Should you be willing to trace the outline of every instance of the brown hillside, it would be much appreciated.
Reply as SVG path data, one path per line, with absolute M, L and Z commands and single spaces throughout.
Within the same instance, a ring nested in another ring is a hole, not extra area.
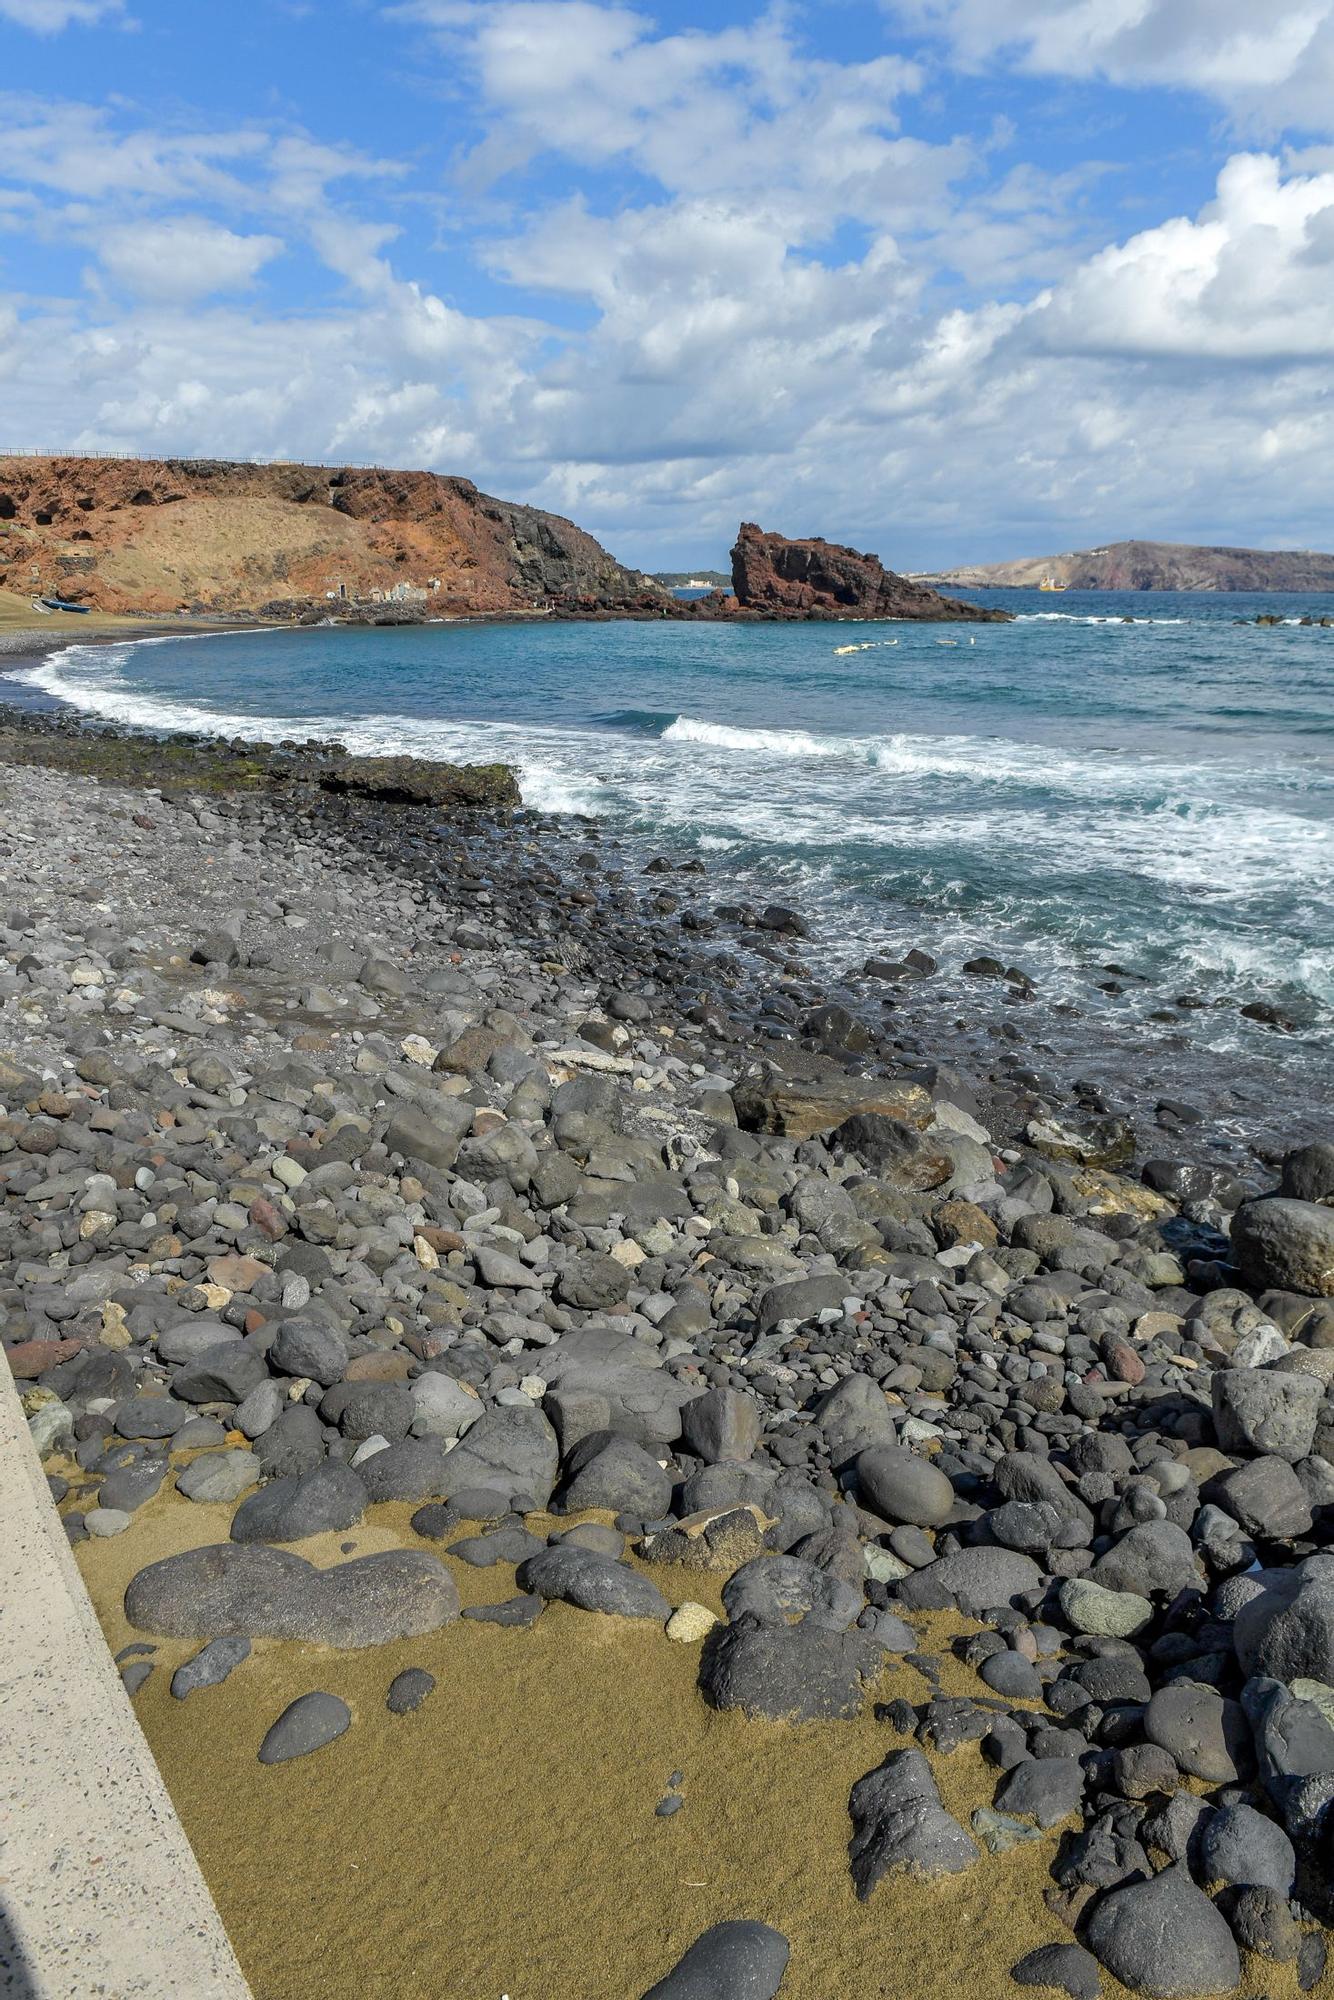
M 69 459 L 0 458 L 0 585 L 23 596 L 54 595 L 103 611 L 293 614 L 328 608 L 330 591 L 365 604 L 401 586 L 427 593 L 408 603 L 419 615 L 565 610 L 647 609 L 662 606 L 662 588 L 617 563 L 593 538 L 563 518 L 487 496 L 466 479 L 429 473 L 206 461 Z

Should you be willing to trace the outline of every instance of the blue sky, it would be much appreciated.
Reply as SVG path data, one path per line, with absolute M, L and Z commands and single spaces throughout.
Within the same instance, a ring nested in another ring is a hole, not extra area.
M 1334 378 L 1334 0 L 1201 0 L 828 0 L 809 6 L 605 5 L 588 0 L 232 0 L 217 9 L 164 0 L 0 0 L 0 444 L 428 465 L 574 516 L 625 559 L 649 566 L 722 561 L 740 518 L 870 546 L 898 568 L 1046 552 L 1126 535 L 1329 547 Z

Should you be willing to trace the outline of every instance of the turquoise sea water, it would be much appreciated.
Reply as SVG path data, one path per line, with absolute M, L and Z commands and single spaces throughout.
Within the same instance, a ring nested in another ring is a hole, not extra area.
M 1110 961 L 1153 980 L 1153 1005 L 1184 991 L 1216 1004 L 1189 1024 L 1196 1043 L 1273 1055 L 1276 1037 L 1238 1018 L 1241 1001 L 1268 999 L 1296 1020 L 1306 1057 L 1324 1056 L 1334 1021 L 1334 631 L 1295 622 L 1334 613 L 1332 598 L 1000 592 L 987 598 L 1020 615 L 1007 626 L 831 625 L 451 624 L 383 630 L 317 629 L 64 649 L 27 676 L 30 683 L 93 714 L 141 724 L 271 737 L 327 733 L 358 749 L 515 762 L 529 804 L 595 815 L 645 849 L 705 853 L 716 880 L 791 902 L 816 921 L 818 946 L 834 969 L 918 941 L 956 961 L 980 949 L 1024 965 L 1048 997 L 1098 1006 L 1097 981 Z M 1262 610 L 1291 621 L 1276 630 L 1240 623 Z

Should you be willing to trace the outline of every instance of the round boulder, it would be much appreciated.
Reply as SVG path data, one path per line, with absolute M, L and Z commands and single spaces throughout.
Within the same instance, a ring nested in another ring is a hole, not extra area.
M 1184 1865 L 1176 1864 L 1149 1880 L 1129 1883 L 1104 1895 L 1087 1923 L 1085 1943 L 1103 1967 L 1131 1991 L 1152 1996 L 1152 2000 L 1178 2000 L 1234 1993 L 1241 1980 L 1239 1951 L 1224 1916 L 1192 1881 Z
M 855 1464 L 858 1488 L 867 1506 L 887 1521 L 931 1528 L 944 1524 L 954 1504 L 954 1490 L 946 1475 L 924 1458 L 899 1445 L 878 1445 L 860 1453 Z
M 341 1699 L 326 1692 L 316 1691 L 300 1697 L 288 1706 L 266 1733 L 258 1754 L 260 1762 L 266 1764 L 280 1763 L 309 1754 L 341 1736 L 351 1724 L 351 1711 Z
M 672 1970 L 643 1995 L 641 2000 L 773 2000 L 781 1985 L 789 1957 L 788 1943 L 781 1934 L 760 1922 L 735 1920 L 717 1924 L 701 1935 Z
M 1334 1297 L 1334 1209 L 1319 1202 L 1279 1197 L 1247 1202 L 1234 1215 L 1231 1234 L 1234 1259 L 1248 1279 L 1258 1286 L 1297 1292 L 1318 1297 Z

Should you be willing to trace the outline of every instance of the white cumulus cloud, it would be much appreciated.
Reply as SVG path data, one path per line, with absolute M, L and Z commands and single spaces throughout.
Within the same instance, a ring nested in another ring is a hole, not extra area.
M 284 251 L 283 239 L 267 234 L 240 235 L 221 225 L 196 216 L 145 220 L 122 225 L 97 233 L 97 253 L 104 270 L 117 283 L 148 299 L 187 300 L 245 288 L 252 284 L 262 267 Z
M 1000 57 L 1036 73 L 1185 88 L 1216 98 L 1248 120 L 1275 130 L 1287 122 L 1325 131 L 1334 126 L 1334 0 L 1272 0 L 1261 9 L 1251 0 L 884 0 L 888 12 L 900 23 L 942 33 L 963 62 L 980 66 Z
M 1334 435 L 1334 148 L 1234 150 L 1204 203 L 1161 205 L 1131 230 L 1081 208 L 1098 167 L 1039 168 L 1001 136 L 949 136 L 910 62 L 869 51 L 848 62 L 812 52 L 785 11 L 717 30 L 663 31 L 637 9 L 582 0 L 414 0 L 393 10 L 463 116 L 442 111 L 442 143 L 459 167 L 445 194 L 399 164 L 269 122 L 153 124 L 130 108 L 12 99 L 0 106 L 1 356 L 6 402 L 38 444 L 432 465 L 576 517 L 630 560 L 652 563 L 722 556 L 741 517 L 860 543 L 901 566 L 1026 553 L 1124 535 L 1301 544 L 1323 538 Z M 968 35 L 966 59 L 1166 70 L 1170 37 L 1224 88 L 1242 12 L 1217 0 L 1218 37 L 1206 51 L 1194 0 L 1170 16 L 1152 0 L 1011 0 L 918 0 L 918 23 Z M 99 259 L 68 298 L 18 282 L 25 233 L 43 248 L 76 242 Z M 425 247 L 413 203 L 450 213 L 441 244 Z M 1274 0 L 1275 30 L 1298 19 L 1288 0 Z
M 92 25 L 102 20 L 123 16 L 123 0 L 0 0 L 0 21 L 7 20 L 21 27 L 43 34 L 56 34 L 71 25 Z
M 1219 175 L 1216 198 L 1194 218 L 1178 217 L 1100 252 L 1034 305 L 1027 319 L 1031 331 L 1046 344 L 1065 353 L 1099 353 L 1274 364 L 1306 360 L 1334 361 L 1334 171 L 1284 178 L 1277 157 L 1245 154 L 1232 157 Z

